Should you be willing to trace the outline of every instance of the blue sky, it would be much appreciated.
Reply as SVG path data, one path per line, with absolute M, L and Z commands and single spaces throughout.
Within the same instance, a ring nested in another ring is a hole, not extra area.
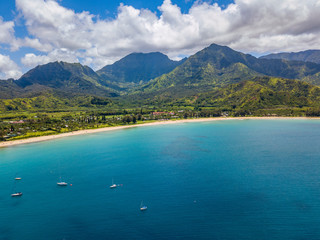
M 117 9 L 122 2 L 125 5 L 133 6 L 135 8 L 140 9 L 144 8 L 153 11 L 157 11 L 159 14 L 158 8 L 163 2 L 163 0 L 125 0 L 121 1 L 115 0 L 108 1 L 102 0 L 92 0 L 94 1 L 81 0 L 77 1 L 73 0 L 62 0 L 61 2 L 63 6 L 73 9 L 76 11 L 81 11 L 85 10 L 98 15 L 102 16 L 103 18 L 108 17 L 112 17 L 112 18 L 116 17 L 117 13 Z M 173 0 L 172 3 L 178 5 L 181 9 L 183 13 L 187 13 L 190 8 L 196 1 L 194 0 Z M 211 1 L 209 0 L 208 3 L 217 3 L 223 7 L 228 5 L 234 1 L 232 0 L 221 0 Z
M 236 50 L 256 55 L 260 55 L 271 52 L 290 51 L 297 51 L 320 48 L 320 27 L 318 23 L 318 17 L 320 13 L 320 0 L 233 0 L 213 0 L 209 1 L 181 0 L 125 0 L 121 1 L 107 0 L 9 0 L 0 2 L 0 79 L 18 78 L 30 68 L 53 61 L 79 62 L 89 66 L 96 70 L 121 58 L 133 52 L 147 52 L 160 51 L 174 59 L 191 55 L 212 43 L 226 45 Z
M 138 9 L 148 9 L 160 15 L 158 8 L 163 2 L 163 0 L 124 0 L 120 1 L 116 0 L 76 0 L 59 0 L 58 2 L 63 6 L 67 8 L 72 9 L 76 12 L 89 11 L 89 12 L 102 18 L 113 18 L 113 19 L 117 17 L 117 11 L 120 4 L 128 5 Z M 4 20 L 9 21 L 15 19 L 19 13 L 16 9 L 15 0 L 8 0 L 6 1 L 0 1 L 0 15 Z M 197 0 L 172 0 L 172 3 L 178 5 L 183 13 L 188 13 L 189 10 L 196 1 Z M 231 3 L 233 3 L 233 0 L 208 0 L 203 2 L 216 3 L 223 8 L 227 6 Z M 23 36 L 27 34 L 27 30 L 22 26 L 17 26 L 17 31 L 16 32 L 17 36 Z

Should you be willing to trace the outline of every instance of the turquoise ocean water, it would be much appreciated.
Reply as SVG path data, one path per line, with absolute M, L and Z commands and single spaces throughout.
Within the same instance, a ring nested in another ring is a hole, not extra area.
M 235 239 L 239 240 L 288 239 L 320 239 L 320 120 L 229 120 L 222 121 L 142 127 L 66 138 L 51 141 L 18 146 L 0 150 L 0 240 L 85 239 Z M 73 186 L 59 187 L 56 184 L 60 177 Z M 23 197 L 13 199 L 10 195 L 14 191 L 23 191 Z M 149 207 L 145 212 L 139 211 L 141 200 Z M 109 189 L 113 179 L 119 186 L 115 189 Z M 22 177 L 22 181 L 13 181 L 16 176 Z

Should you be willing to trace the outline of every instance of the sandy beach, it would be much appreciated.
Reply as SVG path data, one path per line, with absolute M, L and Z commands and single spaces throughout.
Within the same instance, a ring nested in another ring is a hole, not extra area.
M 65 137 L 81 135 L 93 133 L 104 132 L 136 127 L 145 126 L 152 126 L 168 124 L 173 124 L 193 122 L 219 121 L 228 120 L 243 120 L 247 119 L 264 120 L 269 119 L 267 120 L 278 119 L 320 119 L 320 118 L 295 117 L 215 117 L 213 118 L 204 118 L 192 119 L 172 120 L 158 121 L 150 123 L 139 124 L 123 126 L 109 127 L 94 129 L 82 130 L 71 132 L 54 135 L 43 136 L 18 140 L 10 141 L 0 142 L 0 148 L 13 146 L 22 144 L 33 143 L 52 140 Z

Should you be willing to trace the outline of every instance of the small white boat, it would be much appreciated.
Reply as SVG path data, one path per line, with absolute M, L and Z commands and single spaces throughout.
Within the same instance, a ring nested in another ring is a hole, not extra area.
M 143 211 L 147 210 L 147 206 L 144 206 L 140 207 L 140 210 Z
M 60 186 L 66 186 L 69 185 L 65 182 L 57 182 L 57 185 Z
M 142 203 L 144 202 L 141 202 L 140 209 L 140 211 L 144 211 L 147 210 L 147 206 Z
M 15 180 L 21 180 L 21 177 L 16 177 Z
M 116 183 L 115 185 L 112 178 L 112 185 L 110 185 L 111 190 L 112 188 L 116 188 L 117 187 Z
M 17 182 L 15 181 L 14 182 L 12 190 L 13 194 L 11 194 L 11 197 L 17 197 L 22 196 L 22 192 L 20 192 L 16 191 L 16 188 Z M 15 178 L 15 180 L 21 180 L 20 179 L 22 178 L 19 179 Z
M 69 185 L 65 182 L 61 180 L 61 175 L 60 177 L 60 181 L 58 182 L 57 183 L 58 186 L 66 186 Z
M 22 192 L 19 192 L 11 194 L 11 197 L 15 197 L 22 196 Z

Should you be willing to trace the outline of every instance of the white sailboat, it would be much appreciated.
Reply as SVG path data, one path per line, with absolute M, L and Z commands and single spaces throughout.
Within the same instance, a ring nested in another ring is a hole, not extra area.
M 18 192 L 11 194 L 11 197 L 15 197 L 22 196 L 22 192 Z
M 59 159 L 58 161 L 59 165 L 59 169 L 58 167 L 60 177 L 58 182 L 57 183 L 58 186 L 66 186 L 69 184 L 61 180 L 61 174 L 62 176 L 61 167 L 61 160 Z
M 110 185 L 111 190 L 112 189 L 117 187 L 116 183 L 115 185 L 114 182 L 113 177 L 112 179 L 112 185 Z
M 17 197 L 22 196 L 22 192 L 18 192 L 14 189 L 16 189 L 16 182 L 15 181 L 13 187 L 12 191 L 15 192 L 11 194 L 11 197 Z
M 147 206 L 143 204 L 143 201 L 141 201 L 140 207 L 140 211 L 144 211 L 147 210 Z
M 19 177 L 18 178 L 17 172 L 14 179 L 17 180 L 21 180 L 23 178 Z

